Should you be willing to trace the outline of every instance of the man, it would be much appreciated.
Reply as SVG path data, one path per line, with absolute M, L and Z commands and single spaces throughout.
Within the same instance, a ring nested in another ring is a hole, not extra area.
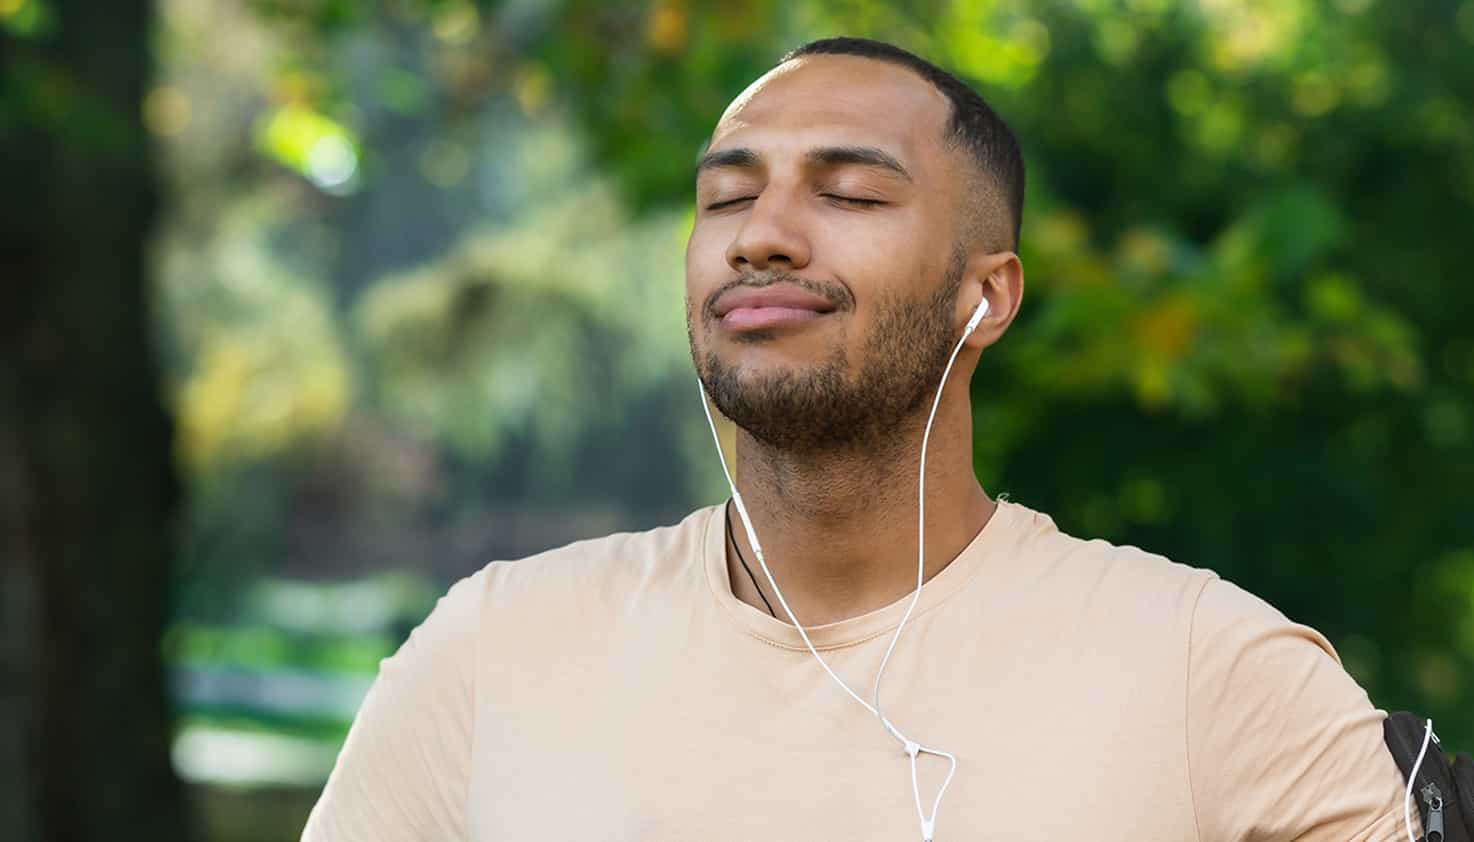
M 1016 252 L 1025 176 L 1014 136 L 973 91 L 921 59 L 880 42 L 834 38 L 799 48 L 733 102 L 719 122 L 696 174 L 697 213 L 687 252 L 687 318 L 698 377 L 715 406 L 737 424 L 736 486 L 747 507 L 709 506 L 671 527 L 578 543 L 513 563 L 496 562 L 456 585 L 398 653 L 385 661 L 303 836 L 308 840 L 980 840 L 1394 840 L 1402 836 L 1402 779 L 1382 741 L 1381 719 L 1323 637 L 1213 574 L 1134 549 L 1064 536 L 1044 514 L 987 496 L 972 472 L 968 381 L 982 351 L 1001 338 L 1020 307 L 1024 273 Z M 929 410 L 959 341 L 960 351 L 939 399 L 926 456 L 924 532 L 918 528 L 918 477 Z M 885 660 L 884 698 L 869 692 Z

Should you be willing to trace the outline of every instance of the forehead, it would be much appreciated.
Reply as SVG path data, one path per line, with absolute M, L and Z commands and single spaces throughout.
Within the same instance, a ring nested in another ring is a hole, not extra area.
M 934 86 L 907 68 L 887 62 L 853 56 L 818 55 L 802 57 L 786 63 L 765 74 L 732 102 L 713 131 L 710 149 L 745 146 L 760 152 L 779 153 L 826 145 L 865 145 L 883 148 L 907 163 L 921 163 L 942 153 L 943 130 L 950 113 L 950 103 Z

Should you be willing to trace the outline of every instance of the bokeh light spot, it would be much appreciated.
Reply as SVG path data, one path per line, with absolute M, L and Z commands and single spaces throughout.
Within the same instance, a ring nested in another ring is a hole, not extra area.
M 1319 117 L 1336 108 L 1341 99 L 1341 91 L 1327 74 L 1321 71 L 1310 71 L 1296 77 L 1292 83 L 1291 104 L 1297 112 L 1308 117 Z
M 160 85 L 150 92 L 144 101 L 144 120 L 148 129 L 156 135 L 166 137 L 178 136 L 186 130 L 190 122 L 192 110 L 190 101 L 187 95 L 177 87 L 172 85 Z
M 358 167 L 358 153 L 353 139 L 342 124 L 310 108 L 299 105 L 289 105 L 278 109 L 263 120 L 257 131 L 257 145 L 266 155 L 297 171 L 321 188 L 335 192 L 347 192 Z
M 1210 38 L 1208 53 L 1215 67 L 1224 72 L 1241 73 L 1260 67 L 1286 55 L 1296 47 L 1307 24 L 1308 12 L 1304 0 L 1200 0 L 1200 5 L 1209 26 Z
M 476 7 L 469 2 L 454 2 L 446 5 L 435 14 L 432 24 L 432 33 L 442 41 L 456 46 L 468 43 L 475 38 L 480 28 L 480 18 Z
M 0 25 L 10 32 L 23 37 L 36 37 L 50 32 L 54 25 L 54 19 L 48 6 L 41 0 L 0 0 Z
M 1201 116 L 1198 124 L 1197 139 L 1205 149 L 1221 153 L 1234 149 L 1239 143 L 1242 137 L 1245 119 L 1241 108 L 1233 101 L 1216 101 L 1209 105 Z
M 1355 65 L 1345 77 L 1348 97 L 1357 104 L 1366 107 L 1373 107 L 1381 104 L 1386 100 L 1390 85 L 1389 73 L 1386 64 L 1379 59 L 1367 59 Z
M 1184 115 L 1196 115 L 1204 109 L 1210 100 L 1211 92 L 1207 77 L 1198 70 L 1188 69 L 1173 74 L 1168 81 L 1166 90 L 1169 102 L 1175 110 Z
M 551 79 L 546 71 L 538 65 L 529 63 L 522 66 L 517 73 L 513 85 L 514 96 L 525 114 L 535 114 L 548 102 L 551 92 Z
M 1418 686 L 1426 696 L 1440 703 L 1447 703 L 1459 695 L 1460 683 L 1457 664 L 1451 656 L 1442 652 L 1423 652 L 1416 658 L 1415 679 Z
M 306 174 L 318 185 L 325 188 L 336 188 L 345 185 L 353 176 L 357 169 L 357 156 L 351 144 L 340 135 L 331 134 L 318 139 L 311 147 L 306 158 Z
M 1139 34 L 1135 27 L 1126 22 L 1114 19 L 1108 19 L 1101 22 L 1096 32 L 1095 43 L 1102 57 L 1112 65 L 1123 65 L 1132 58 L 1139 44 Z
M 1363 308 L 1363 303 L 1359 292 L 1353 284 L 1338 274 L 1319 277 L 1310 283 L 1307 292 L 1307 304 L 1312 314 L 1321 319 L 1331 322 L 1345 322 L 1354 318 Z
M 1010 40 L 1021 46 L 1031 61 L 1036 64 L 1049 54 L 1051 45 L 1049 29 L 1041 22 L 1031 18 L 1024 18 L 1013 24 L 1009 29 Z
M 1120 259 L 1127 268 L 1149 275 L 1156 275 L 1164 272 L 1170 268 L 1172 255 L 1170 242 L 1157 232 L 1139 227 L 1128 230 L 1123 236 L 1118 245 Z
M 687 15 L 684 9 L 673 3 L 662 3 L 654 9 L 647 20 L 646 29 L 646 41 L 657 51 L 668 53 L 678 52 L 684 45 L 687 37 Z

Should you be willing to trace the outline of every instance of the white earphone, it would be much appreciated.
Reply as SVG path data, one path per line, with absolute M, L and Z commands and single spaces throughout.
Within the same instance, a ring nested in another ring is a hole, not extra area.
M 907 609 L 895 631 L 876 675 L 872 703 L 861 698 L 837 675 L 813 645 L 804 627 L 798 620 L 784 598 L 765 561 L 765 557 L 742 498 L 723 457 L 721 464 L 732 494 L 732 498 L 751 546 L 774 594 L 817 662 L 842 690 L 878 719 L 887 732 L 899 742 L 910 760 L 913 789 L 923 842 L 933 842 L 937 813 L 943 796 L 957 769 L 957 756 L 940 749 L 924 746 L 906 736 L 882 713 L 880 691 L 882 677 L 902 632 L 917 604 L 924 579 L 924 488 L 927 444 L 942 392 L 956 358 L 967 338 L 977 328 L 989 309 L 989 301 L 984 296 L 971 315 L 944 369 L 924 431 L 920 462 L 917 585 Z M 933 803 L 930 817 L 923 809 L 917 776 L 917 758 L 919 754 L 930 754 L 947 759 L 950 767 Z M 720 458 L 721 444 L 706 398 L 704 388 L 698 380 L 703 406 Z
M 981 321 L 989 311 L 989 301 L 984 297 L 980 301 L 966 325 L 964 332 L 964 338 L 972 333 L 979 325 Z

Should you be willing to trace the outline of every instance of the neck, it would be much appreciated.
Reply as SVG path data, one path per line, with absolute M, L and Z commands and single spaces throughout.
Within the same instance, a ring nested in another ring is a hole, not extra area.
M 925 416 L 890 434 L 885 442 L 801 454 L 770 448 L 739 429 L 736 449 L 737 481 L 769 567 L 791 609 L 805 627 L 848 619 L 895 602 L 917 587 L 918 481 Z M 973 475 L 971 464 L 971 412 L 965 391 L 951 401 L 944 398 L 933 427 L 926 459 L 924 580 L 929 580 L 948 565 L 976 536 L 996 508 Z M 759 566 L 741 522 L 735 522 L 734 536 L 780 620 L 789 621 Z M 761 610 L 767 610 L 729 546 L 728 564 L 734 595 Z

